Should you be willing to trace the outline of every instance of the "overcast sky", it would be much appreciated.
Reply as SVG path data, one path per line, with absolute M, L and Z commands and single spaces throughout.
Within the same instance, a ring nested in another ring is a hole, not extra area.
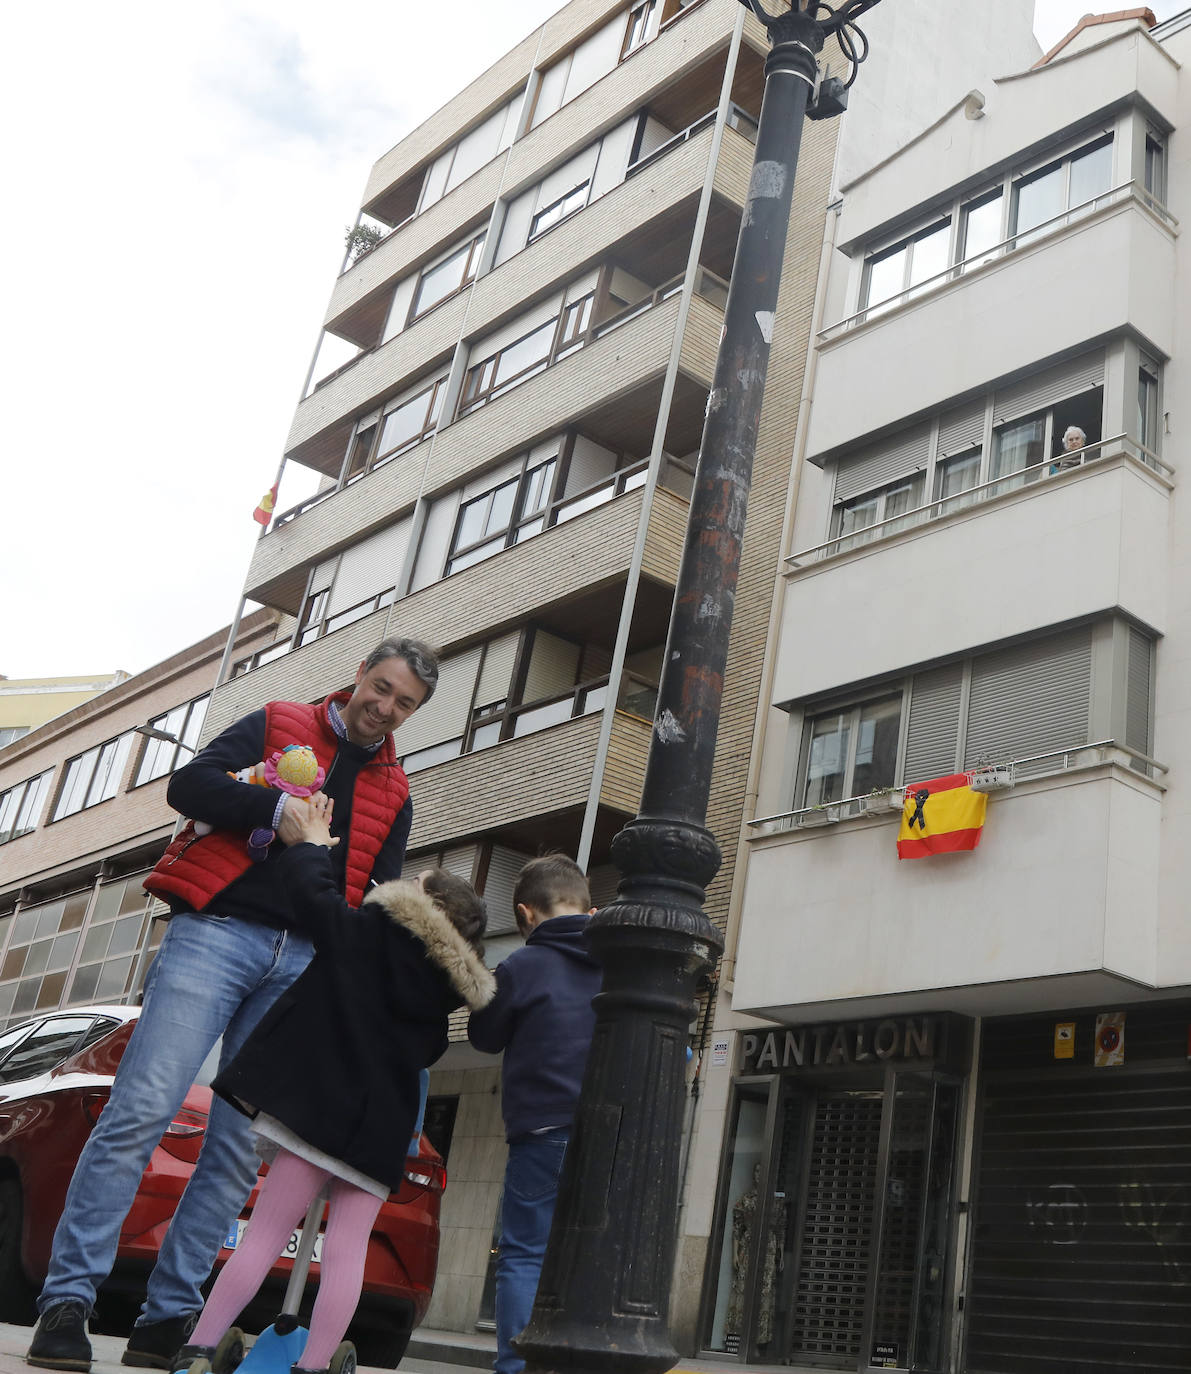
M 408 0 L 344 8 L 306 0 L 208 0 L 202 5 L 123 0 L 5 5 L 0 90 L 8 210 L 0 220 L 0 300 L 6 325 L 0 356 L 4 597 L 0 603 L 0 673 L 13 678 L 140 670 L 229 623 L 258 532 L 251 510 L 270 486 L 369 168 L 379 156 L 558 7 L 561 0 L 454 0 L 435 6 Z M 1087 0 L 1037 0 L 1036 36 L 1048 48 L 1089 9 Z M 1159 18 L 1184 7 L 1158 3 Z

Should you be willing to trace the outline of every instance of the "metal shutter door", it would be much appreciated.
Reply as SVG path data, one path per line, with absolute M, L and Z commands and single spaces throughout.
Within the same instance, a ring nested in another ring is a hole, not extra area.
M 1037 641 L 973 660 L 964 767 L 972 767 L 983 762 L 999 762 L 1087 744 L 1088 740 L 1091 664 L 1091 632 L 1087 626 L 1049 640 Z
M 903 780 L 907 783 L 914 783 L 949 774 L 955 771 L 959 717 L 963 677 L 963 663 L 959 663 L 916 675 L 912 685 Z
M 840 460 L 836 470 L 835 503 L 846 501 L 857 495 L 885 485 L 893 480 L 925 469 L 929 455 L 930 426 L 921 426 L 901 436 L 895 436 L 852 457 Z
M 1049 1056 L 1054 1023 L 1063 1013 L 986 1028 L 998 1064 L 1016 1057 L 1020 1065 L 985 1078 L 968 1301 L 967 1357 L 962 1366 L 970 1374 L 1181 1374 L 1191 1368 L 1191 1148 L 1191 1078 L 1184 1059 L 1188 1007 L 1184 1001 L 1167 1009 L 1128 1010 L 1126 1065 L 1092 1070 L 1094 1012 L 1078 1014 L 1074 1060 L 1038 1067 L 1039 1056 Z M 1141 1063 L 1147 1041 L 1165 1040 L 1164 1065 Z

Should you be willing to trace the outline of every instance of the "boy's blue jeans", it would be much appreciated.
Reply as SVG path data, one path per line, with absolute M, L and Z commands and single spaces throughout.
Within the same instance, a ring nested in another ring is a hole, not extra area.
M 497 1356 L 494 1367 L 496 1374 L 520 1374 L 525 1362 L 513 1349 L 511 1342 L 525 1329 L 530 1319 L 556 1201 L 560 1174 L 571 1130 L 562 1128 L 537 1135 L 523 1137 L 510 1143 L 505 1174 L 501 1219 L 502 1226 L 496 1281 Z
M 69 1298 L 93 1306 L 97 1287 L 107 1278 L 115 1259 L 120 1232 L 153 1149 L 172 1120 L 211 1047 L 222 1033 L 221 1066 L 233 1058 L 264 1013 L 309 963 L 313 948 L 305 936 L 210 913 L 173 916 L 146 981 L 142 1012 L 117 1071 L 109 1099 L 78 1160 L 55 1235 L 49 1271 L 38 1302 L 39 1311 Z M 216 1096 L 195 1170 L 183 1193 L 152 1272 L 140 1323 L 157 1322 L 200 1310 L 200 1289 L 255 1180 L 257 1168 L 248 1118 Z

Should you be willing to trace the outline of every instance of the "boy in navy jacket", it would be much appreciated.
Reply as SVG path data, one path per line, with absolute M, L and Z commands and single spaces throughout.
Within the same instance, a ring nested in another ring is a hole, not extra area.
M 496 1286 L 497 1374 L 519 1374 L 525 1364 L 511 1344 L 529 1323 L 552 1218 L 561 1170 L 596 1019 L 590 1003 L 600 988 L 601 968 L 587 950 L 584 928 L 592 906 L 588 884 L 578 865 L 562 854 L 551 854 L 531 861 L 520 871 L 514 892 L 515 917 L 526 944 L 503 961 L 496 970 L 497 995 L 485 1009 L 471 1013 L 468 1034 L 472 1045 L 487 1053 L 505 1052 L 502 1067 L 502 1107 L 509 1153 L 505 1173 Z

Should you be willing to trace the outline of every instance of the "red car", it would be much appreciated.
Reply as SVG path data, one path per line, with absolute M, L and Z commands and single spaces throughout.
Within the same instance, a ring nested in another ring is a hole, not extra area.
M 78 1155 L 108 1097 L 113 1077 L 140 1010 L 120 1005 L 77 1008 L 46 1013 L 0 1034 L 0 1321 L 32 1322 L 34 1296 L 47 1271 L 54 1231 Z M 440 1198 L 446 1179 L 441 1158 L 423 1135 L 418 1154 L 407 1157 L 404 1183 L 381 1208 L 370 1238 L 361 1302 L 348 1335 L 357 1345 L 360 1364 L 395 1367 L 429 1303 L 437 1266 Z M 131 1298 L 139 1305 L 147 1276 L 201 1146 L 211 1098 L 210 1088 L 195 1085 L 152 1155 L 120 1236 L 115 1269 L 97 1304 L 98 1324 L 113 1324 L 107 1313 L 120 1306 L 126 1331 Z M 275 1265 L 248 1321 L 265 1325 L 276 1316 L 293 1261 L 284 1257 Z M 313 1262 L 301 1314 L 308 1316 L 320 1268 Z M 233 1246 L 257 1196 L 255 1188 L 240 1221 L 227 1238 Z M 216 1262 L 217 1268 L 232 1251 L 226 1246 Z

